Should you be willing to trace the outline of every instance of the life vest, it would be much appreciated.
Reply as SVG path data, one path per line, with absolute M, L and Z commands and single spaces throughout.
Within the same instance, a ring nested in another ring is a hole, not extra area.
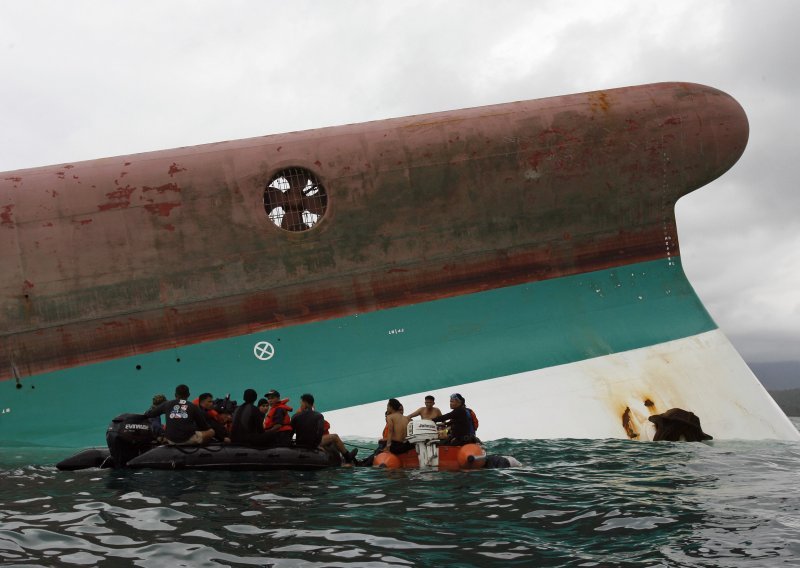
M 292 432 L 290 413 L 293 409 L 286 404 L 289 400 L 288 398 L 281 400 L 276 406 L 271 406 L 266 415 L 263 424 L 264 431 L 275 425 L 274 418 L 275 413 L 278 408 L 285 410 L 282 423 L 278 431 L 281 432 Z
M 473 410 L 466 407 L 466 411 L 470 420 L 471 427 L 470 430 L 470 434 L 474 436 L 479 425 L 479 422 Z

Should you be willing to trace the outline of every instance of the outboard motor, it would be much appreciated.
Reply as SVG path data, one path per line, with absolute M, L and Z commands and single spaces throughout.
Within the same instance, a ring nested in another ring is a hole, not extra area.
M 115 468 L 125 467 L 128 461 L 152 448 L 155 438 L 151 428 L 149 419 L 140 414 L 127 413 L 118 416 L 112 420 L 107 430 L 106 438 L 111 458 Z
M 407 428 L 407 441 L 415 446 L 421 468 L 430 467 L 437 467 L 439 462 L 438 457 L 438 429 L 437 424 L 430 420 L 422 419 L 418 421 L 413 420 L 408 423 Z

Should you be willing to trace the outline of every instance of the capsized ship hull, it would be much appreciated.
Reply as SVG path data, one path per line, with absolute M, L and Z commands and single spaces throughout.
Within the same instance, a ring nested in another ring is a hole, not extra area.
M 748 134 L 747 117 L 733 98 L 708 86 L 665 83 L 315 130 L 0 174 L 0 230 L 3 262 L 0 351 L 0 422 L 6 443 L 80 446 L 100 443 L 108 419 L 122 412 L 144 410 L 154 393 L 170 394 L 176 384 L 238 399 L 245 388 L 277 389 L 294 399 L 311 391 L 339 434 L 377 437 L 386 398 L 399 397 L 410 410 L 430 391 L 444 404 L 448 393 L 458 389 L 481 419 L 481 437 L 646 437 L 647 416 L 678 406 L 694 411 L 714 437 L 798 439 L 797 433 L 710 318 L 682 273 L 674 215 L 675 200 L 726 172 L 744 151 Z M 295 184 L 283 171 L 314 176 Z

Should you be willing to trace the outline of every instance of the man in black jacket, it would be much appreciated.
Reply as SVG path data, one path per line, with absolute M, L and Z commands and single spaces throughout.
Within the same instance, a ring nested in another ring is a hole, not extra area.
M 145 416 L 151 418 L 166 414 L 165 436 L 168 442 L 174 444 L 191 444 L 198 445 L 207 443 L 214 435 L 214 431 L 209 425 L 203 412 L 188 400 L 190 395 L 189 388 L 182 384 L 176 387 L 174 400 L 164 402 L 159 405 L 148 410 Z
M 432 419 L 435 422 L 447 422 L 451 428 L 450 436 L 446 443 L 449 445 L 462 445 L 475 442 L 475 430 L 470 411 L 466 408 L 464 397 L 458 393 L 450 395 L 450 404 L 451 412 Z

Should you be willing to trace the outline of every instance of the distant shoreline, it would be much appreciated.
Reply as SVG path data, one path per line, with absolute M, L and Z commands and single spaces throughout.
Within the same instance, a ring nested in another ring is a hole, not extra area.
M 778 390 L 772 390 L 768 391 L 772 397 L 787 416 L 792 416 L 796 417 L 800 416 L 800 388 L 794 388 L 796 389 Z

